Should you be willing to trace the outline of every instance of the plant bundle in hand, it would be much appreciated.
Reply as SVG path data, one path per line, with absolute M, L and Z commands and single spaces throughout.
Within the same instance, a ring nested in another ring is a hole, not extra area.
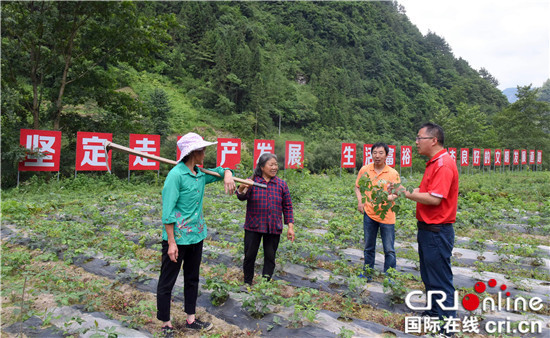
M 366 173 L 365 175 L 361 177 L 359 184 L 361 191 L 366 193 L 363 197 L 365 203 L 370 203 L 373 205 L 375 213 L 383 219 L 390 210 L 397 214 L 400 209 L 400 199 L 397 197 L 405 197 L 405 190 L 412 192 L 414 189 L 410 187 L 408 188 L 399 183 L 391 183 L 381 179 L 374 185 Z M 388 191 L 386 191 L 386 186 L 388 186 Z

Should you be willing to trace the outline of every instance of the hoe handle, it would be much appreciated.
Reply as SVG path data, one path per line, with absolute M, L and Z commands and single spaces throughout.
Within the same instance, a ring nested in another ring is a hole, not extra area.
M 177 164 L 177 162 L 169 159 L 139 151 L 126 147 L 107 141 L 105 141 L 104 146 L 107 151 L 111 149 L 122 152 L 149 159 L 168 164 L 175 165 Z M 200 168 L 199 166 L 199 170 L 206 174 L 218 177 L 222 177 L 217 173 L 211 170 Z M 248 181 L 237 177 L 233 177 L 234 181 L 247 185 L 251 185 Z M 267 185 L 255 182 L 252 185 L 263 188 L 267 188 Z

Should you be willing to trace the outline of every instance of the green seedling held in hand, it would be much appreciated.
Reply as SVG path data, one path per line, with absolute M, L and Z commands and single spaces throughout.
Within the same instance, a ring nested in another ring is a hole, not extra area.
M 390 191 L 386 191 L 385 187 L 390 183 L 384 180 L 379 180 L 377 184 L 374 184 L 366 174 L 361 177 L 359 184 L 360 190 L 367 193 L 363 195 L 362 203 L 370 203 L 373 205 L 375 213 L 383 219 L 390 210 L 395 213 L 399 213 L 401 201 L 405 196 L 405 191 L 412 193 L 414 188 L 410 187 L 406 187 L 400 183 L 389 184 Z

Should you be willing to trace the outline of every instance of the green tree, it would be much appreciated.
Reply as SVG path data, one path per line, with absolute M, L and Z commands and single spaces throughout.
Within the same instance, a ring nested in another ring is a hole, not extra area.
M 497 129 L 501 144 L 511 148 L 520 149 L 542 149 L 544 154 L 549 154 L 550 148 L 550 103 L 537 100 L 538 89 L 533 89 L 529 86 L 518 86 L 517 101 L 494 116 L 494 123 Z M 546 169 L 550 163 L 546 155 L 545 165 Z
M 549 79 L 545 81 L 542 86 L 539 90 L 538 93 L 537 100 L 542 101 L 544 101 L 550 103 L 550 79 Z
M 27 105 L 32 115 L 34 129 L 40 128 L 42 101 L 47 100 L 50 104 L 50 111 L 54 129 L 59 130 L 65 100 L 72 104 L 82 103 L 101 87 L 101 77 L 97 77 L 97 72 L 118 61 L 128 61 L 134 64 L 152 56 L 154 52 L 162 49 L 170 38 L 166 31 L 171 22 L 171 16 L 148 18 L 142 15 L 133 2 L 96 2 L 78 1 L 72 2 L 22 1 L 2 3 L 2 45 L 3 73 L 8 75 L 7 85 L 26 90 L 23 82 L 31 88 L 32 103 Z M 78 87 L 71 90 L 70 86 Z
M 148 103 L 149 114 L 150 114 L 154 130 L 155 133 L 161 135 L 161 142 L 169 135 L 170 131 L 170 127 L 168 121 L 168 116 L 170 116 L 171 106 L 170 108 L 168 97 L 165 91 L 161 89 L 156 88 L 150 95 Z
M 499 85 L 499 81 L 484 68 L 482 67 L 479 71 L 479 75 L 484 79 L 489 82 L 492 86 L 496 87 Z
M 466 148 L 481 147 L 492 147 L 497 146 L 497 137 L 494 128 L 488 122 L 487 115 L 480 110 L 479 106 L 469 106 L 462 102 L 457 108 L 456 115 L 452 113 L 446 108 L 441 109 L 435 116 L 434 120 L 441 125 L 445 133 L 445 147 L 462 147 Z

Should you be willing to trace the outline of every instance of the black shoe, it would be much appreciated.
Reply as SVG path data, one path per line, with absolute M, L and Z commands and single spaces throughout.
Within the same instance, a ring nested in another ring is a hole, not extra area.
M 196 318 L 194 322 L 190 324 L 191 323 L 186 322 L 186 328 L 191 329 L 197 330 L 201 330 L 203 329 L 207 331 L 211 329 L 213 326 L 211 323 L 207 322 L 203 322 L 197 319 Z
M 161 328 L 162 332 L 162 337 L 167 338 L 173 338 L 174 336 L 174 331 L 173 327 L 165 326 Z

